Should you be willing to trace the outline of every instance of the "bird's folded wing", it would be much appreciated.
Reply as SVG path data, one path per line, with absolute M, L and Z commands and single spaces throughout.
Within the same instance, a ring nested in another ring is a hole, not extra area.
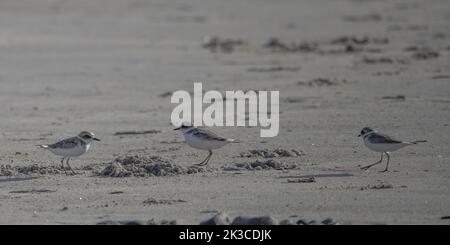
M 370 135 L 370 141 L 377 144 L 397 144 L 402 143 L 402 141 L 395 139 L 389 136 L 384 134 L 377 133 L 375 134 Z
M 49 148 L 56 149 L 56 148 L 63 149 L 68 149 L 73 148 L 77 146 L 79 142 L 79 140 L 77 137 L 73 137 L 71 138 L 65 139 L 54 144 L 48 146 L 51 147 Z
M 198 137 L 203 138 L 209 140 L 226 141 L 227 139 L 220 136 L 211 131 L 204 129 L 198 129 L 192 134 Z

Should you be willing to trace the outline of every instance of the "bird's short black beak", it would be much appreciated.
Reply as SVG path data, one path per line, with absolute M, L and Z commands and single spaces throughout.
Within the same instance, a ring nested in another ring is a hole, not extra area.
M 176 128 L 173 130 L 180 130 L 182 128 L 180 127 Z
M 93 138 L 93 140 L 97 141 L 101 141 L 101 140 L 97 138 Z
M 363 135 L 360 134 L 356 137 L 361 137 Z

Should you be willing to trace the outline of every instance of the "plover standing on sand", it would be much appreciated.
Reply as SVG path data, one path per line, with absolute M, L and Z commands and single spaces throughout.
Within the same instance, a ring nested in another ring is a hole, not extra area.
M 208 163 L 212 155 L 212 150 L 220 148 L 224 146 L 229 143 L 235 142 L 235 139 L 230 139 L 224 138 L 211 131 L 182 124 L 182 126 L 174 129 L 175 130 L 181 130 L 188 145 L 194 148 L 202 150 L 208 150 L 209 154 L 204 160 L 196 165 L 201 166 L 206 166 Z
M 65 171 L 64 164 L 64 160 L 67 159 L 66 164 L 73 173 L 75 173 L 69 164 L 70 157 L 77 157 L 82 155 L 88 151 L 93 140 L 100 141 L 92 132 L 83 131 L 77 136 L 65 139 L 53 144 L 49 145 L 36 145 L 39 147 L 48 150 L 54 154 L 63 157 L 61 164 L 64 171 Z
M 383 154 L 385 154 L 388 158 L 385 170 L 381 172 L 385 172 L 389 170 L 388 169 L 390 158 L 389 152 L 393 152 L 402 148 L 409 145 L 414 145 L 422 142 L 426 142 L 426 140 L 421 140 L 410 142 L 406 142 L 399 140 L 393 138 L 387 135 L 378 132 L 368 127 L 364 127 L 358 137 L 363 137 L 363 140 L 366 146 L 370 149 L 377 152 L 381 152 L 381 159 L 377 162 L 360 168 L 366 170 L 378 164 L 382 163 L 383 159 Z

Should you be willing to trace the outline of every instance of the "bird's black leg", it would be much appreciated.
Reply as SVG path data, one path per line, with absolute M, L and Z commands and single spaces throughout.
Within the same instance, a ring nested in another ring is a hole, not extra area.
M 210 151 L 209 149 L 209 153 L 208 155 L 203 161 L 196 165 L 201 166 L 205 166 L 208 162 L 211 157 L 212 153 L 211 149 Z
M 202 166 L 205 161 L 206 163 L 207 158 L 208 160 L 209 154 L 205 159 L 200 162 L 200 163 L 194 165 L 201 166 Z
M 70 156 L 67 160 L 66 164 L 69 168 L 70 171 L 71 169 L 72 174 L 77 174 L 75 172 L 69 164 Z
M 64 166 L 64 162 L 65 158 L 63 157 L 61 161 L 61 162 L 62 171 L 63 169 L 66 174 L 66 170 Z
M 377 162 L 360 168 L 363 170 L 366 170 L 378 164 L 382 163 L 383 159 L 383 154 L 385 153 L 381 153 L 381 159 Z
M 209 155 L 206 161 L 203 165 L 206 166 L 210 160 L 212 156 L 212 152 L 213 151 L 209 150 Z
M 383 172 L 387 172 L 388 170 L 389 163 L 390 159 L 390 156 L 388 152 L 384 153 L 386 154 L 388 158 L 385 170 L 381 171 Z

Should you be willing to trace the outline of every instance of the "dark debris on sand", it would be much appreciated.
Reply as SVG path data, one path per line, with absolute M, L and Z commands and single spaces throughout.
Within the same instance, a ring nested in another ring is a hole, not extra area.
M 347 15 L 342 17 L 343 20 L 349 22 L 378 22 L 382 20 L 383 18 L 380 14 L 376 13 L 367 13 L 369 14 L 361 15 Z
M 42 189 L 28 189 L 26 190 L 17 190 L 11 191 L 8 193 L 17 194 L 34 194 L 45 193 L 49 193 L 56 192 L 56 190 Z
M 145 205 L 170 205 L 178 203 L 186 203 L 187 201 L 179 199 L 170 200 L 166 199 L 161 199 L 149 198 L 143 201 L 144 206 Z
M 286 42 L 282 41 L 277 38 L 272 38 L 263 45 L 263 49 L 273 52 L 290 53 L 316 53 L 321 55 L 332 54 L 343 54 L 361 52 L 377 53 L 381 52 L 380 46 L 385 45 L 389 43 L 389 39 L 381 37 L 357 36 L 341 36 L 329 41 L 315 42 Z
M 264 45 L 263 43 L 263 48 L 270 51 L 275 52 L 291 53 L 294 52 L 312 52 L 316 51 L 320 48 L 319 47 L 318 43 L 314 42 L 291 42 L 287 43 L 282 41 L 277 38 L 270 38 Z
M 293 53 L 314 53 L 322 55 L 331 54 L 343 54 L 361 52 L 377 53 L 381 52 L 380 46 L 385 45 L 389 43 L 389 39 L 382 37 L 372 37 L 364 35 L 365 36 L 343 36 L 325 41 L 285 41 L 275 37 L 270 38 L 260 46 L 253 45 L 241 39 L 222 38 L 217 36 L 207 37 L 204 40 L 202 47 L 209 50 L 214 53 L 220 52 L 223 53 L 230 53 L 238 51 L 246 51 L 250 50 L 257 51 L 286 54 Z
M 402 95 L 397 95 L 393 96 L 385 96 L 381 97 L 381 99 L 388 100 L 400 101 L 404 101 L 406 100 L 406 96 Z
M 235 51 L 236 49 L 241 48 L 247 45 L 248 44 L 244 41 L 240 39 L 221 38 L 217 36 L 213 36 L 211 37 L 205 37 L 203 42 L 202 47 L 211 51 L 211 52 L 215 52 L 230 53 Z
M 439 57 L 439 52 L 433 50 L 429 48 L 423 48 L 416 51 L 412 54 L 412 58 L 418 60 L 425 60 L 437 58 Z
M 248 69 L 247 71 L 252 72 L 262 72 L 260 73 L 267 72 L 296 72 L 300 70 L 302 68 L 298 67 L 291 67 L 277 66 L 274 66 L 270 67 L 253 67 Z
M 329 79 L 325 78 L 316 78 L 306 82 L 304 81 L 299 81 L 297 84 L 302 86 L 315 87 L 335 86 L 340 84 L 342 82 L 340 82 L 334 79 L 334 80 Z M 344 80 L 343 79 L 342 83 L 344 83 L 348 81 Z
M 315 183 L 316 181 L 317 180 L 313 177 L 305 177 L 307 178 L 303 178 L 289 179 L 288 178 L 287 183 Z
M 360 190 L 366 190 L 371 189 L 376 190 L 389 189 L 393 189 L 394 187 L 394 186 L 390 184 L 386 184 L 380 183 L 381 184 L 373 185 L 368 185 L 360 188 Z
M 411 58 L 415 59 L 416 60 L 425 60 L 438 58 L 440 55 L 441 54 L 437 51 L 432 49 L 433 48 L 427 47 L 414 46 L 410 46 L 403 49 L 405 50 L 403 51 L 411 53 Z
M 342 36 L 335 39 L 331 40 L 331 44 L 350 45 L 367 45 L 371 44 L 380 45 L 384 45 L 389 43 L 389 39 L 385 38 L 378 38 L 366 36 Z

